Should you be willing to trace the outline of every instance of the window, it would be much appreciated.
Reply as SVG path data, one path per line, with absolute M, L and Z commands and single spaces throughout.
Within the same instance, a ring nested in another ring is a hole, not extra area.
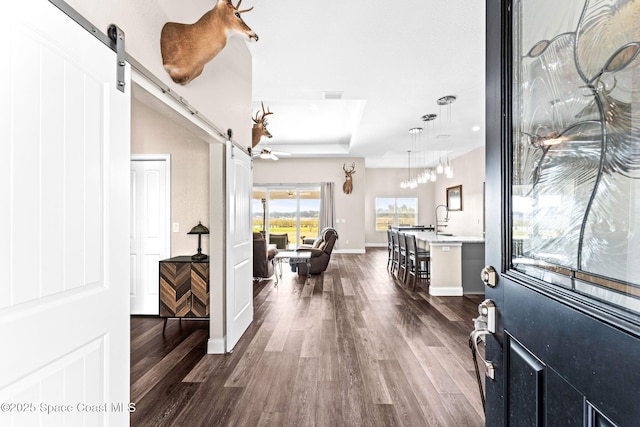
M 303 237 L 315 238 L 319 232 L 320 190 L 319 185 L 294 185 L 290 187 L 280 186 L 258 186 L 254 187 L 252 202 L 253 212 L 253 228 L 255 232 L 261 231 L 268 235 L 280 235 L 287 234 L 289 246 L 295 248 Z
M 413 226 L 417 225 L 418 215 L 418 198 L 393 198 L 376 198 L 376 231 L 385 231 L 390 226 Z

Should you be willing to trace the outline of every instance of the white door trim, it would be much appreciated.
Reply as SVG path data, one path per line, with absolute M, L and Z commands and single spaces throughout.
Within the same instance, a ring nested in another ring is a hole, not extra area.
M 171 154 L 131 154 L 130 162 L 143 162 L 147 161 L 160 162 L 164 162 L 165 168 L 165 180 L 164 184 L 165 192 L 164 197 L 165 203 L 161 217 L 165 218 L 165 223 L 161 226 L 165 228 L 164 239 L 160 239 L 164 251 L 160 251 L 160 258 L 162 259 L 170 257 L 171 251 L 171 167 Z M 151 309 L 145 302 L 144 309 L 138 304 L 137 312 L 134 306 L 133 294 L 131 304 L 132 310 L 132 314 L 159 314 L 159 289 L 157 290 L 158 305 L 155 309 Z M 136 270 L 132 268 L 132 288 L 137 290 L 138 284 L 135 279 L 136 274 Z M 134 209 L 134 204 L 137 200 L 131 200 L 132 204 L 131 209 Z M 132 192 L 132 197 L 136 196 Z M 147 294 L 147 298 L 152 295 Z

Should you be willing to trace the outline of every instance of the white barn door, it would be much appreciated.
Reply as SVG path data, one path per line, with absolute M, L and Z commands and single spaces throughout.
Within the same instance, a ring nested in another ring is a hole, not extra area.
M 131 289 L 130 293 L 131 309 L 131 314 L 142 315 L 159 315 L 159 261 L 169 257 L 170 250 L 169 237 L 170 205 L 170 155 L 132 155 L 131 166 L 131 229 L 130 239 Z
M 253 320 L 253 287 L 252 242 L 251 209 L 252 180 L 251 157 L 242 150 L 234 146 L 231 142 L 227 142 L 226 150 L 227 212 L 227 231 L 226 301 L 226 352 L 231 351 Z
M 116 89 L 116 54 L 50 3 L 43 0 L 20 0 L 3 7 L 3 54 L 0 59 L 0 218 L 0 346 L 0 426 L 105 426 L 128 425 L 129 377 L 129 262 L 128 256 L 129 210 L 130 68 L 126 66 L 124 94 Z

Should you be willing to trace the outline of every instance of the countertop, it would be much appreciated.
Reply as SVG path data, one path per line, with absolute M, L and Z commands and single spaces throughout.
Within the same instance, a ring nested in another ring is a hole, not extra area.
M 485 241 L 484 237 L 480 236 L 466 235 L 446 235 L 449 233 L 442 233 L 428 232 L 407 232 L 415 235 L 418 240 L 422 240 L 431 243 L 484 243 Z

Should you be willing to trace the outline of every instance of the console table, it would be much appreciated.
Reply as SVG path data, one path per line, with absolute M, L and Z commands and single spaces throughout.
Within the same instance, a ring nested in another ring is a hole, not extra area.
M 192 260 L 190 256 L 178 256 L 159 261 L 160 293 L 160 317 L 165 317 L 163 332 L 166 327 L 167 318 L 205 318 L 209 317 L 209 259 L 199 260 Z

